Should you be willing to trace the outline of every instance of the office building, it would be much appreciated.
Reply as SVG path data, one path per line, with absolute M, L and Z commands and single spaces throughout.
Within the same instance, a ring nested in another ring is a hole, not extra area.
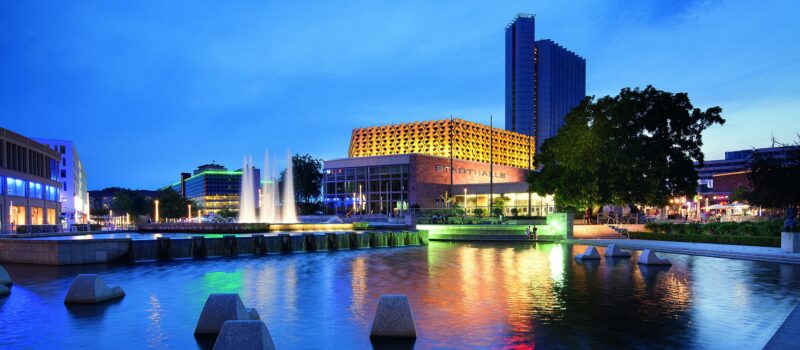
M 169 186 L 186 198 L 194 201 L 203 214 L 212 213 L 217 213 L 221 210 L 238 211 L 241 191 L 242 173 L 241 169 L 232 171 L 221 165 L 212 163 L 199 166 L 191 173 L 181 173 L 181 180 Z M 252 187 L 255 191 L 253 198 L 258 198 L 258 191 L 260 183 L 260 170 L 254 167 L 254 183 Z
M 61 154 L 47 146 L 21 135 L 0 127 L 0 232 L 7 233 L 14 232 L 19 225 L 58 225 L 61 210 L 59 172 L 59 165 L 61 161 Z
M 41 138 L 34 138 L 35 141 L 47 145 L 61 155 L 59 175 L 59 180 L 61 183 L 61 201 L 62 205 L 61 216 L 69 227 L 74 224 L 84 224 L 88 223 L 90 212 L 90 201 L 88 192 L 86 172 L 81 161 L 74 143 L 70 141 Z
M 798 146 L 783 146 L 781 147 L 773 147 L 732 151 L 725 152 L 724 159 L 712 160 L 705 160 L 702 166 L 696 162 L 695 169 L 698 173 L 698 183 L 701 188 L 700 192 L 706 192 L 713 191 L 714 187 L 714 175 L 734 173 L 749 171 L 751 162 L 756 154 L 763 157 L 781 160 L 786 160 L 790 149 Z
M 535 137 L 536 142 L 535 149 L 539 150 L 542 143 L 547 139 L 555 135 L 564 122 L 564 117 L 586 97 L 586 63 L 584 58 L 548 39 L 535 40 L 535 19 L 533 15 L 519 14 L 506 29 L 505 98 L 505 129 Z

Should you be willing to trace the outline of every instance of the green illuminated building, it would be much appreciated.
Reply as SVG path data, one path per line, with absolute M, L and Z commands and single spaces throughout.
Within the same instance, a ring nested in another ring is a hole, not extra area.
M 238 211 L 242 177 L 242 170 L 231 171 L 221 165 L 212 163 L 199 166 L 191 173 L 181 173 L 181 180 L 169 186 L 183 196 L 194 201 L 204 213 L 216 213 L 221 210 L 226 209 L 234 211 Z M 254 174 L 255 182 L 253 188 L 257 190 L 259 188 L 260 170 L 254 167 Z M 258 193 L 254 193 L 254 198 L 258 198 Z

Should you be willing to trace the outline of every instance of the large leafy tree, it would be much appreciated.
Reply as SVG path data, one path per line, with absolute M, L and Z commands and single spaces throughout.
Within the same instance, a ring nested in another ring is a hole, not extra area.
M 296 154 L 292 156 L 292 161 L 294 176 L 294 188 L 296 201 L 301 212 L 307 214 L 314 212 L 320 208 L 320 200 L 322 185 L 322 160 L 314 158 L 307 154 L 302 155 Z M 280 174 L 280 182 L 283 183 L 285 178 L 285 170 Z
M 133 190 L 122 188 L 113 188 L 117 191 L 114 194 L 114 199 L 111 205 L 111 209 L 118 215 L 123 215 L 127 213 L 133 216 L 143 215 L 149 213 L 149 204 L 141 193 Z
M 540 194 L 553 193 L 561 206 L 580 209 L 600 204 L 631 204 L 664 205 L 670 196 L 693 194 L 697 185 L 697 174 L 694 168 L 694 161 L 702 162 L 702 132 L 713 124 L 725 124 L 719 106 L 704 110 L 693 107 L 686 93 L 669 93 L 649 86 L 644 89 L 625 88 L 616 96 L 607 96 L 597 99 L 588 97 L 565 117 L 565 123 L 556 136 L 545 141 L 535 159 L 542 171 L 530 174 L 531 190 Z
M 188 205 L 192 205 L 193 216 L 196 213 L 197 205 L 191 200 L 185 198 L 172 188 L 166 188 L 158 191 L 155 198 L 159 200 L 159 213 L 161 218 L 175 218 L 186 217 L 188 214 Z M 152 211 L 154 216 L 154 206 L 151 205 Z
M 794 218 L 797 214 L 797 208 L 800 204 L 800 139 L 794 146 L 787 148 L 786 158 L 764 156 L 755 151 L 751 162 L 748 177 L 750 188 L 740 191 L 739 197 L 745 199 L 751 204 L 769 208 L 784 208 L 786 216 L 786 230 L 794 230 Z

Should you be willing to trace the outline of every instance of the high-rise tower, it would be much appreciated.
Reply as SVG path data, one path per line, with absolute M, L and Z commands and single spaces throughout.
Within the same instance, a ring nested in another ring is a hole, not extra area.
M 537 152 L 546 139 L 555 135 L 564 122 L 565 115 L 585 97 L 585 59 L 549 39 L 535 41 L 535 16 L 519 13 L 506 29 L 506 85 L 505 126 L 507 130 L 535 136 L 536 148 Z

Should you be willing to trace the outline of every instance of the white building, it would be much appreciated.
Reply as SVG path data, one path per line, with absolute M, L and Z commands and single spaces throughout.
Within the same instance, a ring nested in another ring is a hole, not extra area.
M 88 223 L 90 212 L 90 202 L 88 192 L 86 173 L 73 142 L 69 141 L 40 138 L 34 138 L 35 141 L 45 144 L 58 152 L 61 156 L 60 172 L 58 179 L 62 183 L 61 194 L 61 201 L 62 205 L 61 216 L 68 225 Z

